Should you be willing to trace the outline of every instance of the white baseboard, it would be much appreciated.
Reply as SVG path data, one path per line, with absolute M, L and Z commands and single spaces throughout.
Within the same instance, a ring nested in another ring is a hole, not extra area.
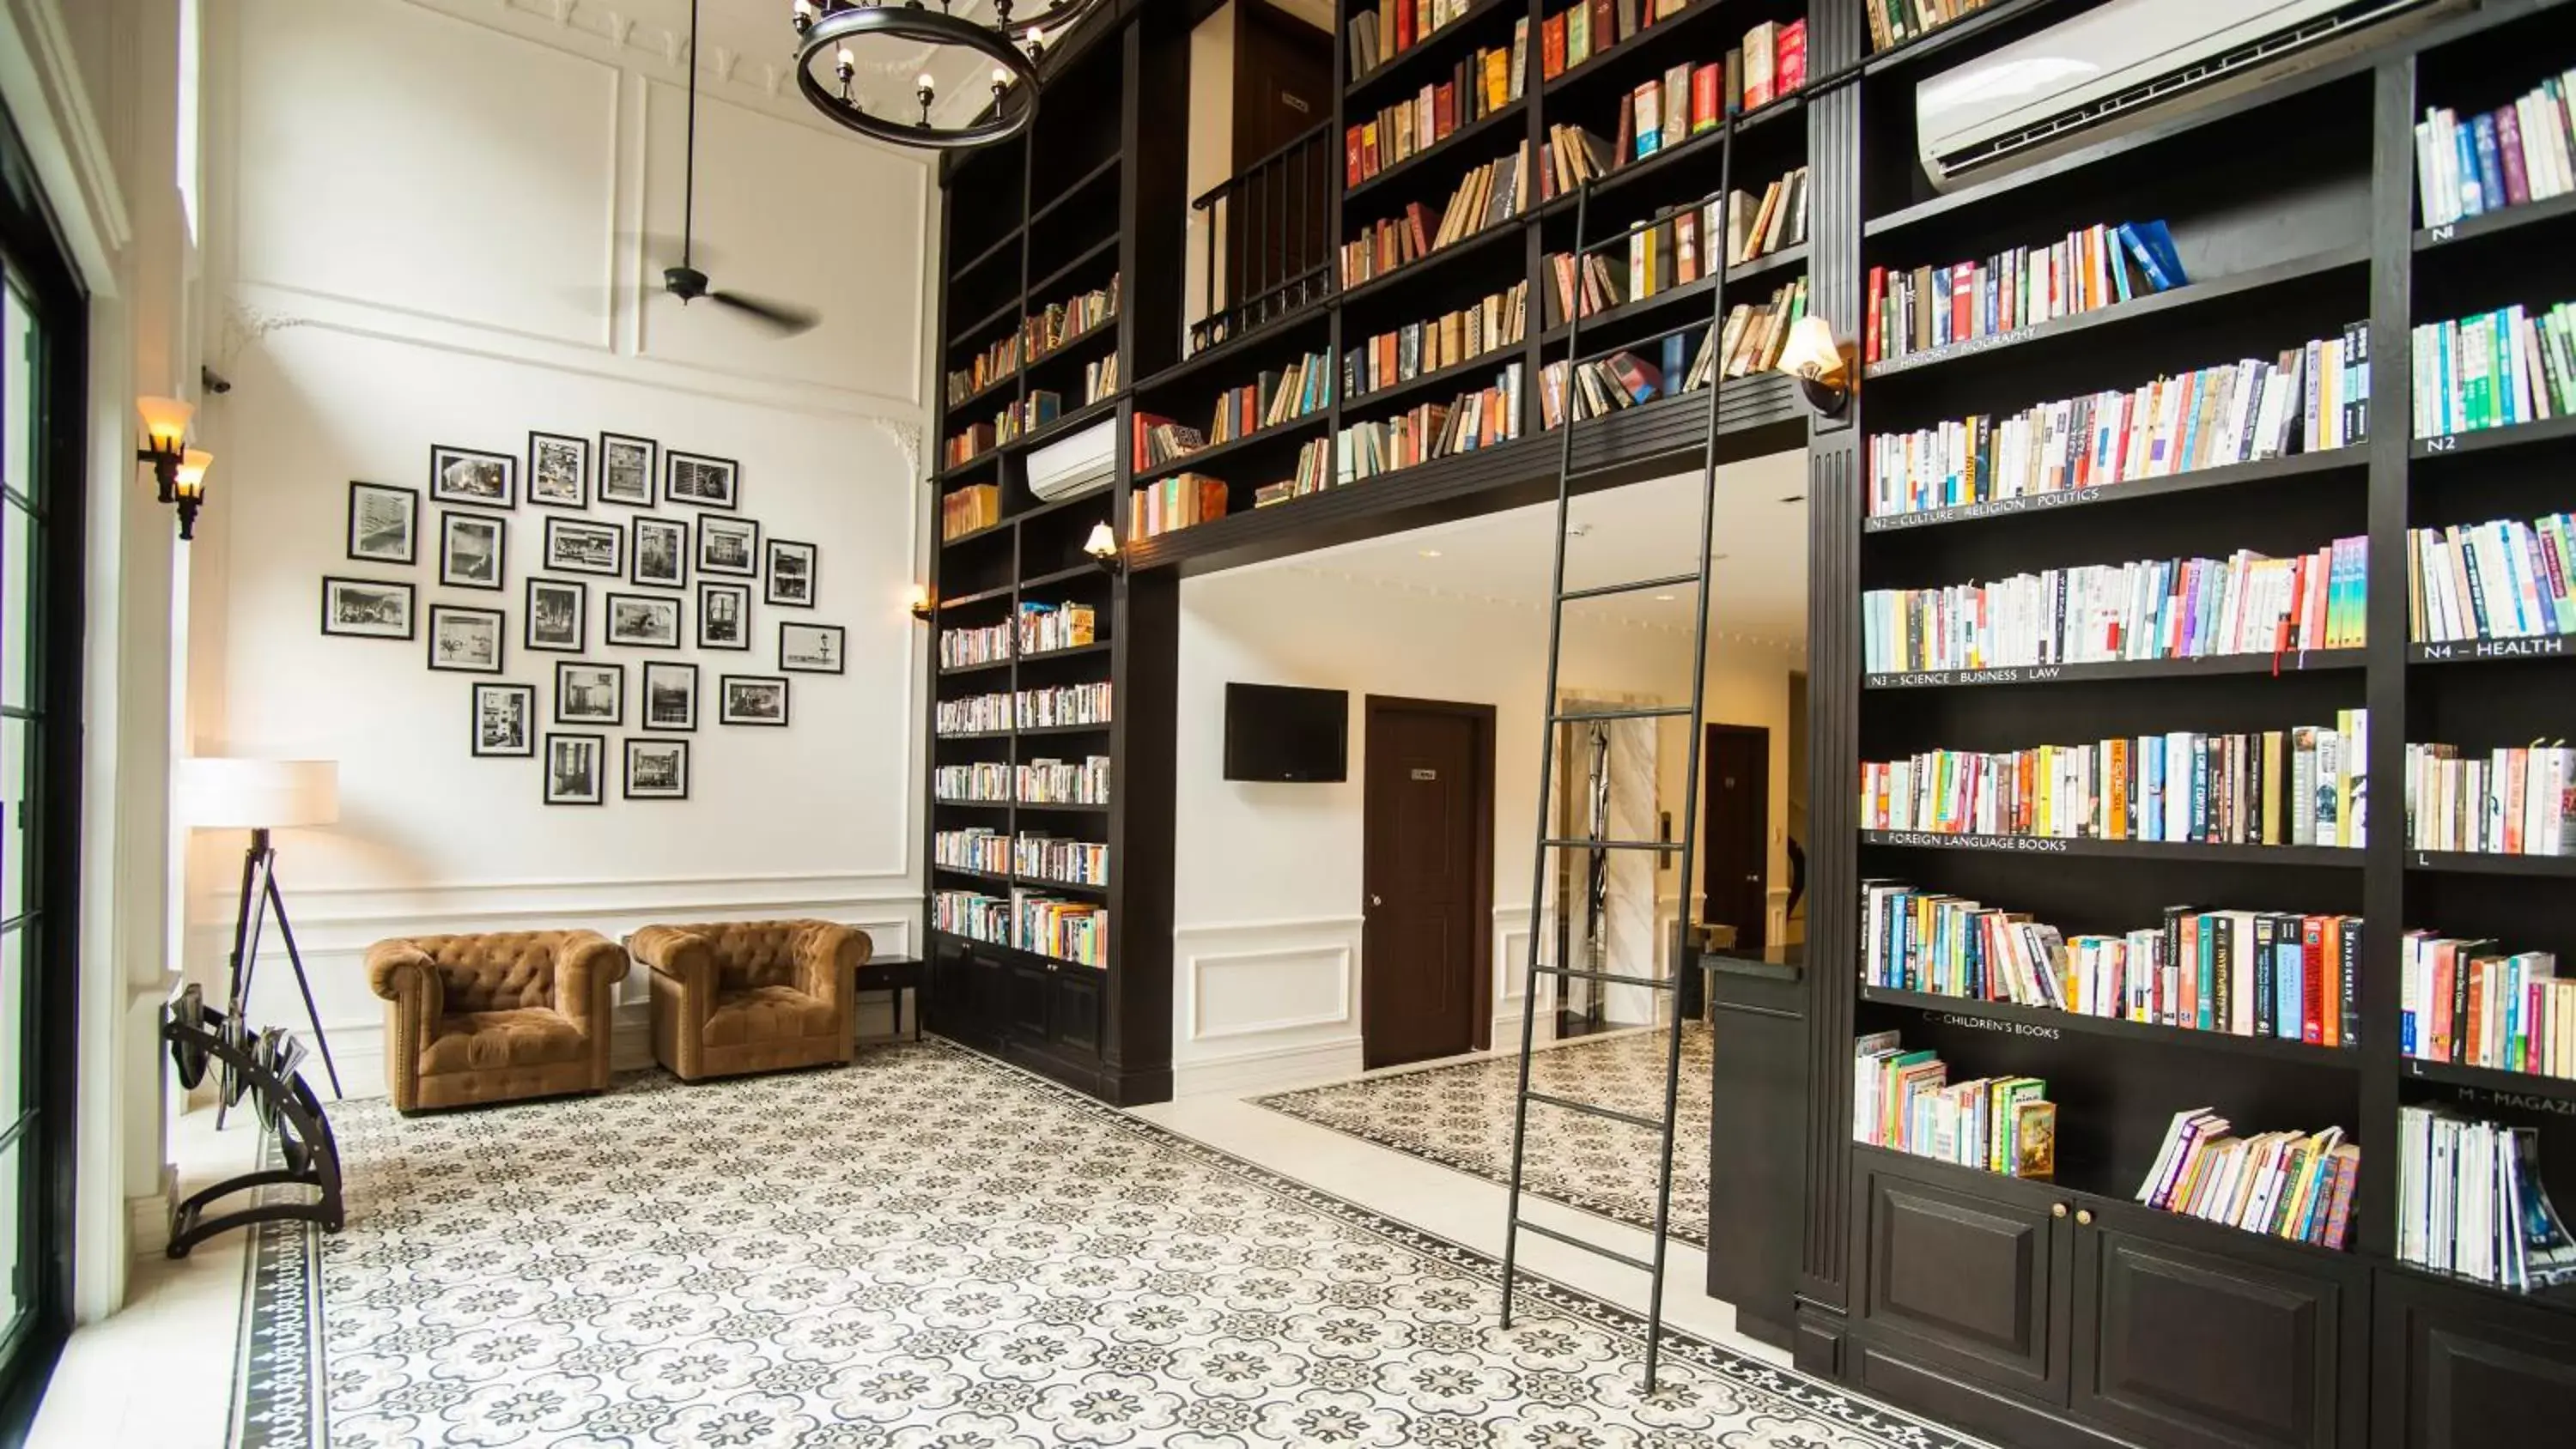
M 128 1251 L 131 1256 L 152 1256 L 161 1254 L 169 1244 L 169 1213 L 177 1197 L 176 1167 L 166 1163 L 162 1166 L 159 1191 L 127 1198 Z
M 1354 1037 L 1335 1041 L 1241 1053 L 1199 1064 L 1177 1063 L 1174 1070 L 1174 1097 L 1213 1095 L 1233 1097 L 1289 1089 L 1359 1075 L 1364 1061 L 1362 1043 Z

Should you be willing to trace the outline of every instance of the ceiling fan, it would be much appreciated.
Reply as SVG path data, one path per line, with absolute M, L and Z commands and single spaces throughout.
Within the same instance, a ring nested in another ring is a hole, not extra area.
M 771 328 L 780 338 L 800 334 L 816 326 L 820 315 L 810 309 L 714 288 L 707 274 L 693 266 L 694 180 L 698 77 L 699 0 L 692 0 L 689 57 L 689 84 L 683 230 L 677 264 L 665 266 L 662 272 L 664 290 L 685 304 L 701 299 L 741 314 Z

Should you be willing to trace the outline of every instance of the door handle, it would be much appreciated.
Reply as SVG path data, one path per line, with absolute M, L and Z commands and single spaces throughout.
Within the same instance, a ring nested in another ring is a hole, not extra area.
M 1748 882 L 1759 882 L 1761 878 L 1759 874 L 1748 874 L 1743 878 Z
M 1372 893 L 1368 896 L 1368 903 L 1369 907 L 1374 908 L 1382 906 L 1383 902 L 1382 898 L 1376 894 Z

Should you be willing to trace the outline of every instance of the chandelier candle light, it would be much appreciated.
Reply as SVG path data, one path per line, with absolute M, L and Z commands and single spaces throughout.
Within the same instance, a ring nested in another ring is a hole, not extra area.
M 1038 67 L 1044 55 L 1043 32 L 1056 32 L 1079 21 L 1098 0 L 1057 0 L 1032 17 L 1014 20 L 1012 0 L 994 0 L 992 19 L 980 22 L 954 12 L 952 0 L 942 0 L 936 10 L 918 0 L 868 4 L 858 0 L 792 0 L 792 25 L 798 37 L 796 68 L 798 89 L 815 108 L 843 127 L 892 144 L 940 150 L 965 150 L 1005 140 L 1024 132 L 1033 122 L 1038 102 Z M 938 88 L 927 70 L 917 77 L 914 92 L 919 115 L 911 121 L 870 112 L 857 92 L 858 61 L 852 41 L 884 37 L 937 47 L 963 47 L 992 60 L 992 103 L 977 120 L 959 127 L 938 126 L 930 119 Z

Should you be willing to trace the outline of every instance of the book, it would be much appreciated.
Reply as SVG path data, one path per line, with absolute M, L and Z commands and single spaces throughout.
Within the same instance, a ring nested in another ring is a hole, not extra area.
M 1871 52 L 1884 51 L 1921 37 L 1985 8 L 1989 0 L 1864 0 Z
M 2471 1116 L 2447 1105 L 2400 1105 L 2398 1141 L 2398 1257 L 2408 1262 L 2522 1292 L 2576 1281 L 2576 1244 L 2550 1197 L 2539 1167 L 2540 1138 L 2534 1129 Z
M 2489 854 L 2576 854 L 2576 828 L 2571 828 L 2571 816 L 2576 816 L 2576 751 L 2560 745 L 2501 747 L 2472 755 L 2448 744 L 2410 742 L 2405 749 L 2406 830 L 2409 849 Z

